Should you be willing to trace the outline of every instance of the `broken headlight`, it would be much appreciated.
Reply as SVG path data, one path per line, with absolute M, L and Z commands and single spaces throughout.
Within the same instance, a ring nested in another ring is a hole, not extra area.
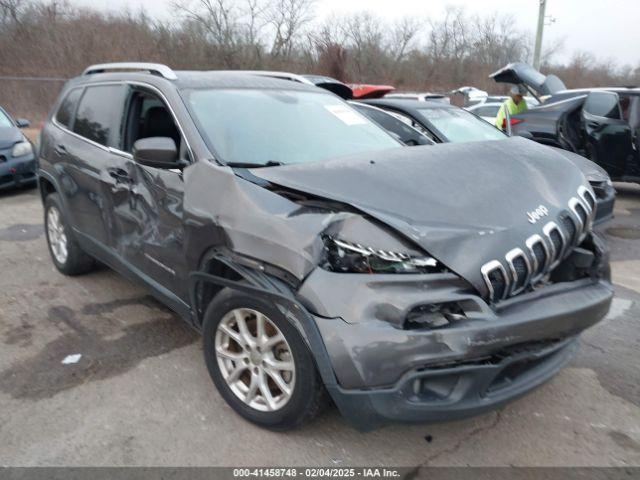
M 377 249 L 359 244 L 324 235 L 325 255 L 322 267 L 327 270 L 344 273 L 434 273 L 443 271 L 442 267 L 437 260 L 428 256 L 418 256 L 414 254 Z

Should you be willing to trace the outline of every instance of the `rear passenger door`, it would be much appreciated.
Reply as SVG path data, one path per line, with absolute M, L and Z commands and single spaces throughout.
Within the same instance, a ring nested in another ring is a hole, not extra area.
M 66 127 L 71 132 L 60 136 L 55 147 L 55 154 L 63 159 L 58 170 L 62 177 L 63 193 L 66 197 L 67 204 L 72 211 L 75 229 L 81 234 L 79 239 L 96 243 L 103 247 L 109 247 L 112 243 L 112 211 L 110 201 L 115 179 L 108 174 L 112 161 L 112 148 L 120 144 L 123 124 L 122 112 L 127 93 L 127 86 L 119 84 L 89 86 L 84 88 L 72 123 Z

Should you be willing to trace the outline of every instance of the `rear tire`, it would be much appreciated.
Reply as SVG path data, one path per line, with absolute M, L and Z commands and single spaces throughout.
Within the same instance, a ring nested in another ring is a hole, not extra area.
M 81 275 L 94 269 L 95 265 L 94 259 L 84 252 L 79 245 L 76 239 L 64 212 L 60 198 L 57 193 L 51 193 L 45 197 L 44 206 L 45 233 L 50 254 L 53 262 L 57 269 L 62 273 L 69 276 Z
M 260 426 L 274 430 L 286 430 L 296 428 L 315 417 L 325 404 L 325 392 L 311 353 L 299 332 L 275 305 L 265 300 L 225 287 L 214 299 L 206 310 L 203 328 L 205 361 L 211 377 L 223 398 L 242 417 Z

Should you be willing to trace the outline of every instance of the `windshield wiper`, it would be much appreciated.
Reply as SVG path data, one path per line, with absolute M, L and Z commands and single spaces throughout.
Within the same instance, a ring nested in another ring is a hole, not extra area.
M 263 164 L 261 164 L 246 162 L 227 162 L 226 165 L 230 167 L 241 168 L 261 168 L 266 167 L 281 166 L 286 165 L 282 162 L 276 161 L 271 160 Z

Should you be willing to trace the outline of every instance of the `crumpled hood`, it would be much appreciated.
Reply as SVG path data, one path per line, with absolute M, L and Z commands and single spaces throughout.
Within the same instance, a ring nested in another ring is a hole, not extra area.
M 581 171 L 569 160 L 552 149 L 522 138 L 515 137 L 504 140 L 391 149 L 321 162 L 251 170 L 253 174 L 275 184 L 349 204 L 394 228 L 451 269 L 468 280 L 484 294 L 486 290 L 480 271 L 482 264 L 494 259 L 503 260 L 506 252 L 518 246 L 525 250 L 524 240 L 534 233 L 542 234 L 542 228 L 547 221 L 555 220 L 560 212 L 567 209 L 567 203 L 581 185 L 588 185 Z M 549 215 L 533 225 L 527 214 L 541 205 L 548 209 Z M 353 240 L 370 243 L 375 248 L 375 238 Z
M 22 140 L 22 134 L 18 128 L 12 127 L 5 127 L 0 129 L 0 149 L 4 149 L 12 147 L 16 143 Z

